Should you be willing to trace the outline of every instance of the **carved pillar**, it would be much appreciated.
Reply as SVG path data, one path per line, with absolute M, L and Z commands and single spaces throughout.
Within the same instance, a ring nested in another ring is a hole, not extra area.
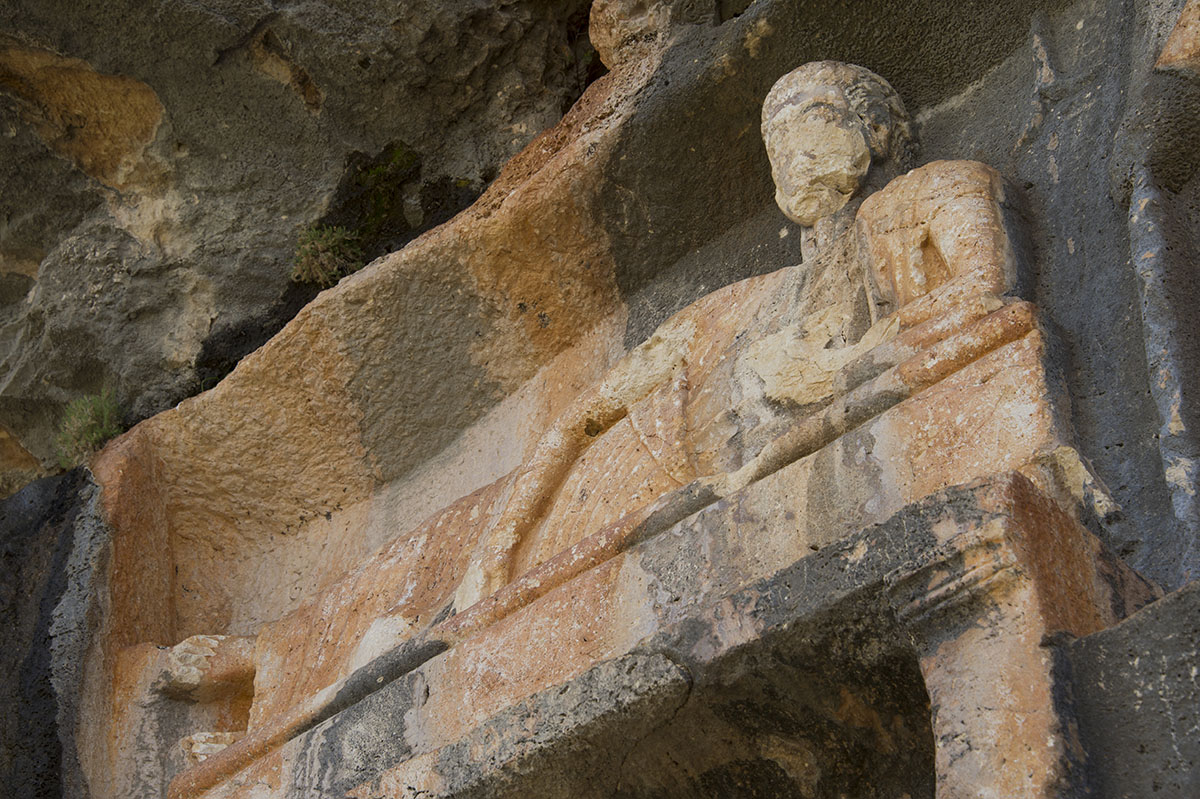
M 1012 799 L 1084 796 L 1082 752 L 1075 730 L 1068 674 L 1058 666 L 1056 642 L 1066 636 L 1082 636 L 1110 625 L 1129 607 L 1152 599 L 1155 590 L 1113 559 L 1087 531 L 1022 477 L 1015 475 L 989 496 L 1000 515 L 985 519 L 956 519 L 952 508 L 936 530 L 941 546 L 937 554 L 889 579 L 890 599 L 898 618 L 913 638 L 930 697 L 936 746 L 937 792 L 938 799 Z

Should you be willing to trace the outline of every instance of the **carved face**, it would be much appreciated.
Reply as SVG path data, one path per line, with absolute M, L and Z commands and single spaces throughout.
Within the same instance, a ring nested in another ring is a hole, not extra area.
M 821 96 L 811 97 L 783 108 L 774 116 L 764 132 L 776 190 L 776 202 L 788 218 L 804 226 L 811 226 L 819 219 L 835 212 L 844 206 L 857 189 L 870 167 L 871 154 L 864 131 L 864 126 L 838 93 L 831 92 Z
M 779 79 L 763 103 L 762 130 L 772 171 L 778 205 L 788 218 L 806 227 L 842 208 L 859 188 L 873 163 L 886 162 L 894 169 L 906 159 L 909 140 L 907 117 L 899 98 L 885 81 L 862 67 L 829 61 L 808 63 Z

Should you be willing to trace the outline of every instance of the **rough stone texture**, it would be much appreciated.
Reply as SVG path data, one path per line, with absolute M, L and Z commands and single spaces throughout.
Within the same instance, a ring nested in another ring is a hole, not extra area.
M 1125 211 L 1107 190 L 1111 166 L 1139 147 L 1134 131 L 1163 131 L 1155 126 L 1122 127 L 1121 114 L 1151 78 L 1149 70 L 1183 3 L 1076 3 L 1058 13 L 1036 17 L 1023 44 L 992 73 L 956 100 L 918 114 L 926 157 L 946 157 L 967 151 L 988 154 L 987 162 L 1020 183 L 1031 213 L 1031 230 L 1040 261 L 1035 296 L 1047 319 L 1062 333 L 1064 372 L 1071 390 L 1073 415 L 1081 449 L 1102 476 L 1132 523 L 1114 543 L 1138 567 L 1170 587 L 1181 584 L 1187 567 L 1183 552 L 1194 535 L 1174 512 L 1159 449 L 1159 428 L 1171 420 L 1158 413 L 1151 393 L 1158 379 L 1149 379 L 1140 294 Z M 1172 328 L 1187 337 L 1187 325 Z M 1174 150 L 1185 157 L 1188 147 Z M 1187 307 L 1186 293 L 1178 299 Z
M 34 483 L 6 503 L 0 521 L 2 526 L 3 566 L 3 648 L 3 706 L 8 709 L 0 723 L 0 773 L 7 791 L 14 797 L 61 796 L 61 747 L 56 734 L 56 725 L 43 723 L 55 716 L 57 710 L 51 680 L 49 616 L 65 587 L 64 565 L 70 549 L 71 519 L 78 510 L 75 496 L 80 480 L 79 472 Z
M 976 273 L 966 290 L 1002 294 L 1008 286 L 1016 286 L 1018 273 L 1029 274 L 1030 264 L 1018 265 L 1020 241 L 1013 241 L 1019 208 L 999 172 L 977 162 L 936 162 L 895 179 L 886 188 L 866 199 L 858 216 L 859 234 L 867 244 L 866 252 L 875 282 L 888 306 L 902 307 L 924 297 L 950 281 Z
M 5 188 L 0 203 L 0 425 L 45 467 L 53 465 L 52 436 L 58 413 L 69 398 L 114 387 L 129 423 L 145 418 L 214 383 L 291 318 L 316 290 L 288 282 L 297 234 L 312 223 L 344 224 L 359 233 L 369 258 L 392 251 L 472 202 L 506 160 L 564 113 L 590 79 L 585 2 L 272 3 L 240 0 L 211 4 L 118 2 L 94 5 L 34 0 L 6 3 L 0 15 L 0 184 Z
M 1158 412 L 1157 439 L 1163 474 L 1180 534 L 1160 550 L 1159 557 L 1174 561 L 1173 582 L 1183 582 L 1200 575 L 1200 501 L 1196 490 L 1200 452 L 1200 412 L 1195 403 L 1196 376 L 1200 363 L 1200 341 L 1186 321 L 1197 299 L 1195 283 L 1187 275 L 1200 253 L 1197 243 L 1200 152 L 1195 143 L 1200 128 L 1200 86 L 1188 63 L 1196 54 L 1196 2 L 1188 2 L 1151 73 L 1135 85 L 1122 121 L 1111 171 L 1113 197 L 1127 212 L 1129 254 L 1137 279 L 1145 351 L 1151 378 L 1150 390 Z M 1171 19 L 1147 14 L 1141 20 L 1154 46 L 1160 42 Z M 1153 51 L 1141 55 L 1147 69 Z
M 548 355 L 567 349 L 558 387 L 532 397 L 535 414 L 516 429 L 484 433 L 498 440 L 500 461 L 476 460 L 458 482 L 468 492 L 505 472 L 527 436 L 611 357 L 611 338 L 588 331 L 618 309 L 602 241 L 589 237 L 584 208 L 573 219 L 569 208 L 586 198 L 587 172 L 573 167 L 570 160 L 594 148 L 601 127 L 565 144 L 551 140 L 540 171 L 530 177 L 521 162 L 512 163 L 477 207 L 312 302 L 285 331 L 248 359 L 217 388 L 145 423 L 122 438 L 95 468 L 111 489 L 104 497 L 111 515 L 157 513 L 123 529 L 161 538 L 178 576 L 157 600 L 144 590 L 154 578 L 137 580 L 145 613 L 157 618 L 161 601 L 173 603 L 180 629 L 155 634 L 163 642 L 216 630 L 249 631 L 305 598 L 383 541 L 344 535 L 336 550 L 323 554 L 304 543 L 312 534 L 333 541 L 343 520 L 322 528 L 332 511 L 362 505 L 377 486 L 400 479 L 490 406 L 503 387 L 518 387 Z M 587 129 L 588 120 L 614 113 L 602 101 L 563 122 L 568 134 Z M 250 473 L 227 468 L 253 450 L 259 453 Z M 444 357 L 460 358 L 456 372 L 446 373 Z M 162 501 L 146 506 L 144 491 L 157 492 Z M 549 207 L 559 207 L 553 230 L 546 220 Z M 446 332 L 446 341 L 422 335 L 433 328 Z M 569 363 L 588 365 L 568 380 Z M 276 562 L 261 576 L 261 555 Z M 315 580 L 299 578 L 316 568 L 323 576 Z M 297 589 L 271 581 L 294 578 Z M 389 541 L 398 532 L 378 530 Z M 231 569 L 248 570 L 233 580 Z M 279 400 L 263 404 L 266 393 Z
M 589 38 L 602 62 L 611 69 L 624 63 L 637 60 L 659 44 L 659 37 L 666 32 L 671 6 L 667 3 L 655 3 L 642 0 L 601 0 L 593 3 L 589 16 Z
M 715 286 L 799 256 L 798 236 L 778 237 L 784 225 L 766 193 L 746 193 L 741 186 L 767 181 L 766 163 L 739 121 L 759 113 L 757 103 L 777 76 L 807 60 L 833 58 L 861 64 L 887 77 L 916 118 L 923 160 L 969 158 L 986 162 L 1016 182 L 1028 205 L 1029 232 L 1039 259 L 1034 297 L 1063 339 L 1062 367 L 1069 385 L 1080 448 L 1110 487 L 1131 524 L 1112 541 L 1140 567 L 1170 586 L 1180 582 L 1181 552 L 1192 537 L 1173 513 L 1157 445 L 1157 411 L 1150 395 L 1136 276 L 1132 270 L 1124 212 L 1108 193 L 1108 165 L 1129 136 L 1114 135 L 1126 97 L 1146 76 L 1183 3 L 1094 2 L 999 5 L 983 10 L 935 3 L 870 4 L 849 25 L 840 10 L 820 4 L 760 3 L 714 31 L 684 28 L 655 79 L 640 96 L 639 113 L 622 132 L 627 158 L 616 163 L 606 186 L 615 205 L 630 196 L 644 196 L 626 234 L 616 233 L 618 280 L 630 305 L 629 344 L 643 340 L 663 318 Z M 717 212 L 732 223 L 727 229 L 713 223 L 713 196 L 722 197 Z M 748 243 L 747 228 L 759 231 L 755 244 Z M 1128 130 L 1155 131 L 1152 123 Z M 1167 327 L 1183 334 L 1187 323 Z
M 558 413 L 548 430 L 526 446 L 525 462 L 510 474 L 437 512 L 281 619 L 261 625 L 241 614 L 272 612 L 225 574 L 209 571 L 234 618 L 176 616 L 176 624 L 253 625 L 255 688 L 246 735 L 172 780 L 173 797 L 237 793 L 258 781 L 342 790 L 337 774 L 349 759 L 336 757 L 314 778 L 280 749 L 323 722 L 356 713 L 376 687 L 361 672 L 417 690 L 408 674 L 384 666 L 400 651 L 406 672 L 436 654 L 420 710 L 425 721 L 395 756 L 424 778 L 410 756 L 457 741 L 492 714 L 626 649 L 655 628 L 631 599 L 621 551 L 722 498 L 738 505 L 741 522 L 764 516 L 764 526 L 738 531 L 758 542 L 742 548 L 702 546 L 707 566 L 691 576 L 713 601 L 725 587 L 801 556 L 940 488 L 999 470 L 1026 468 L 1073 513 L 1095 520 L 1082 487 L 1037 465 L 1069 444 L 1069 428 L 1031 305 L 994 296 L 1017 285 L 1017 237 L 1007 229 L 1002 180 L 983 165 L 938 162 L 914 171 L 861 206 L 839 209 L 805 265 L 736 283 L 678 313 Z M 965 642 L 954 653 L 921 660 L 926 682 L 946 711 L 940 722 L 937 781 L 961 787 L 985 778 L 999 786 L 1031 785 L 1040 795 L 1061 778 L 1075 752 L 1066 743 L 1019 752 L 994 738 L 1015 713 L 1037 728 L 1032 738 L 1064 740 L 1053 697 L 1052 664 L 1027 650 L 1048 629 L 1032 617 L 1053 616 L 1055 628 L 1089 632 L 1111 622 L 1114 611 L 1087 586 L 1096 544 L 1070 549 L 1077 522 L 1060 510 L 1035 516 L 1036 537 L 1015 543 L 1027 570 L 1051 557 L 1055 535 L 1082 583 L 1055 587 L 1055 577 L 1034 577 L 1036 591 L 1021 582 L 983 660 L 1012 669 L 998 684 L 1020 696 L 997 705 L 997 718 L 967 718 L 969 703 L 992 701 L 961 688 L 953 675 L 979 661 Z M 805 404 L 770 395 L 755 347 L 775 337 L 817 335 L 832 308 L 846 326 L 837 337 L 849 377 L 827 382 L 841 391 Z M 945 257 L 886 248 L 893 231 L 868 221 L 892 219 L 938 187 L 949 187 L 942 208 L 915 205 L 926 217 L 907 221 L 967 231 L 968 253 L 945 247 Z M 96 462 L 116 517 L 135 511 L 140 501 L 124 471 L 136 458 L 136 430 Z M 896 309 L 868 328 L 870 277 L 896 273 L 910 277 L 904 302 L 896 296 L 895 280 L 876 288 Z M 146 635 L 143 594 L 113 607 L 123 634 Z M 973 724 L 990 731 L 967 742 L 970 758 L 954 751 L 954 724 Z M 125 524 L 121 536 L 132 539 L 156 532 Z M 569 351 L 548 365 L 550 375 L 572 360 Z M 342 522 L 361 534 L 362 518 L 345 514 Z M 377 272 L 348 282 L 345 289 L 380 278 Z M 986 553 L 996 535 L 968 547 Z M 522 612 L 537 606 L 552 624 Z M 187 657 L 190 638 L 171 651 Z M 547 392 L 546 372 L 531 388 Z M 468 214 L 447 229 L 474 222 Z M 118 735 L 117 752 L 132 745 Z M 543 653 L 530 661 L 526 646 Z
M 846 329 L 841 340 L 860 345 L 866 301 L 853 278 L 860 262 L 835 247 L 804 270 L 793 268 L 735 285 L 714 294 L 673 318 L 648 342 L 612 368 L 595 391 L 584 391 L 531 447 L 526 465 L 436 514 L 391 542 L 340 581 L 322 586 L 315 600 L 300 606 L 277 623 L 266 625 L 286 597 L 259 594 L 281 570 L 235 539 L 191 539 L 198 517 L 139 525 L 127 515 L 145 504 L 131 451 L 152 444 L 132 432 L 96 464 L 113 518 L 130 520 L 118 526 L 132 557 L 114 559 L 114 587 L 122 593 L 114 608 L 122 646 L 172 633 L 157 622 L 149 627 L 154 571 L 176 574 L 168 588 L 177 636 L 205 630 L 258 634 L 252 732 L 268 730 L 357 668 L 427 625 L 452 600 L 459 612 L 599 530 L 651 508 L 655 499 L 697 477 L 757 466 L 765 453 L 770 470 L 824 446 L 852 425 L 843 406 L 834 405 L 828 420 L 818 413 L 817 437 L 783 457 L 771 448 L 771 440 L 795 415 L 771 406 L 780 399 L 763 395 L 754 345 L 773 336 L 798 336 L 833 307 L 860 308 L 843 316 L 861 330 Z M 956 453 L 951 456 L 896 455 L 912 465 L 906 474 L 884 460 L 877 493 L 920 496 L 953 480 L 1007 466 L 1016 467 L 1065 442 L 1039 360 L 1044 347 L 1027 311 L 1018 304 L 961 331 L 963 336 L 902 361 L 876 389 L 863 385 L 858 401 L 874 414 L 961 369 L 988 372 L 993 400 L 979 400 L 979 408 L 993 408 L 961 441 L 947 421 L 931 447 L 929 430 L 976 399 L 966 374 L 943 395 L 961 397 L 926 421 L 921 410 L 876 432 L 879 446 Z M 938 286 L 905 309 L 908 326 L 939 313 L 962 286 L 979 289 L 975 273 L 967 272 Z M 136 555 L 139 536 L 161 535 L 168 527 L 173 561 L 157 566 Z M 996 224 L 1000 206 L 950 206 L 942 214 L 967 226 Z M 1003 259 L 976 266 L 991 275 L 984 287 L 1001 291 L 1014 280 Z M 912 174 L 911 184 L 935 183 L 949 166 L 936 164 Z M 233 554 L 258 572 L 250 586 L 226 566 Z M 363 536 L 361 515 L 342 516 L 348 536 Z M 981 457 L 975 441 L 1003 441 L 1005 450 Z M 221 402 L 223 387 L 235 390 L 240 370 L 208 398 Z M 979 187 L 988 199 L 995 177 L 984 169 Z M 843 363 L 853 361 L 863 350 L 845 346 Z M 122 569 L 145 570 L 152 572 L 131 582 Z M 881 320 L 882 338 L 894 336 L 898 327 Z M 1007 344 L 1005 351 L 972 366 L 971 361 Z M 1003 424 L 1020 417 L 1022 428 L 1004 433 Z M 854 244 L 853 227 L 844 225 L 843 244 Z M 1003 227 L 987 231 L 1007 248 Z M 169 413 L 157 419 L 169 431 L 176 422 Z M 243 750 L 258 745 L 253 735 L 238 744 Z M 154 484 L 165 488 L 171 482 L 160 475 Z M 832 513 L 847 512 L 831 498 Z M 570 368 L 570 354 L 554 366 Z M 817 407 L 835 399 L 821 394 Z
M 844 207 L 865 180 L 873 160 L 892 161 L 892 174 L 910 165 L 912 144 L 908 114 L 891 86 L 867 69 L 838 62 L 815 62 L 796 69 L 777 81 L 763 102 L 762 132 L 776 187 L 776 203 L 788 219 L 806 227 Z
M 0 496 L 8 496 L 24 485 L 41 476 L 43 472 L 40 462 L 22 446 L 20 442 L 6 430 L 0 429 Z
M 912 614 L 911 601 L 938 606 L 943 647 L 960 621 L 998 641 L 1018 641 L 1027 652 L 1019 661 L 991 661 L 1009 674 L 979 683 L 983 691 L 1028 691 L 1027 676 L 1011 665 L 1053 665 L 1056 655 L 1040 644 L 1043 633 L 1096 629 L 1148 600 L 1147 586 L 1103 552 L 1096 541 L 1018 478 L 953 489 L 906 508 L 883 522 L 810 551 L 806 544 L 762 557 L 736 543 L 741 536 L 766 536 L 776 520 L 762 512 L 773 502 L 788 502 L 790 478 L 757 485 L 757 495 L 719 504 L 665 534 L 646 541 L 584 580 L 559 589 L 478 637 L 431 659 L 208 792 L 207 797 L 300 796 L 311 791 L 369 797 L 518 795 L 521 790 L 552 796 L 705 796 L 739 786 L 781 796 L 792 793 L 931 796 L 935 771 L 926 666 L 895 619 L 928 630 L 928 613 Z M 1081 567 L 1066 580 L 1039 571 L 1039 546 L 1078 542 Z M 1009 758 L 1046 758 L 1045 738 L 1001 737 Z M 973 729 L 971 713 L 956 717 L 952 737 L 980 744 L 994 731 L 992 719 Z M 981 780 L 998 795 L 1059 795 L 1004 786 L 998 775 L 1026 776 L 1024 769 L 1001 770 Z M 1039 587 L 1038 605 L 1013 612 L 1008 590 L 1031 582 Z M 569 654 L 548 658 L 545 653 L 588 650 L 590 634 L 600 636 L 590 648 L 603 659 L 588 670 Z M 976 669 L 989 669 L 987 648 L 964 649 Z M 539 669 L 511 671 L 501 664 L 531 661 L 534 652 Z M 1031 715 L 1017 712 L 1007 723 L 1034 724 Z M 946 573 L 925 590 L 915 589 L 940 569 Z M 632 613 L 639 622 L 635 633 L 624 628 Z M 982 532 L 984 552 L 971 542 Z M 613 591 L 621 601 L 600 599 Z
M 5 501 L 0 512 L 0 545 L 4 546 L 0 606 L 4 608 L 3 647 L 4 668 L 3 705 L 7 708 L 0 731 L 0 784 L 13 799 L 84 795 L 87 791 L 78 761 L 75 732 L 83 707 L 84 664 L 97 622 L 96 583 L 103 577 L 101 564 L 109 532 L 97 515 L 95 486 L 81 469 L 35 482 Z
M 1189 365 L 1187 258 L 1195 236 L 1192 79 L 1177 54 L 1152 72 L 1183 3 L 1033 2 L 983 8 L 929 2 L 865 4 L 855 17 L 830 3 L 680 4 L 644 30 L 564 120 L 513 160 L 474 207 L 324 295 L 213 390 L 135 428 L 92 464 L 113 531 L 111 573 L 96 576 L 108 590 L 88 658 L 81 758 L 94 796 L 156 794 L 185 764 L 180 739 L 213 747 L 175 782 L 177 795 L 303 795 L 334 787 L 404 796 L 410 785 L 451 796 L 533 791 L 651 796 L 820 791 L 918 795 L 991 786 L 1001 795 L 1048 795 L 1086 779 L 1061 644 L 1115 622 L 1154 593 L 1079 526 L 1171 589 L 1195 573 Z M 877 218 L 901 223 L 902 243 L 866 229 L 865 250 L 880 262 L 903 255 L 890 293 L 915 299 L 888 318 L 852 236 L 861 195 L 810 230 L 793 226 L 772 206 L 768 162 L 756 134 L 762 99 L 775 79 L 808 59 L 849 59 L 882 73 L 913 113 L 924 162 L 968 158 L 990 164 L 1006 183 L 957 197 L 985 203 L 966 217 L 1006 236 L 984 252 L 991 282 L 966 280 L 925 215 L 885 207 Z M 172 645 L 199 634 L 258 635 L 253 706 L 178 700 L 163 688 Z M 337 99 L 290 68 L 276 39 L 249 40 L 245 55 L 306 110 Z M 353 198 L 372 169 L 408 174 L 403 151 L 373 149 L 341 173 L 334 196 Z M 1023 515 L 946 487 L 1008 469 L 1024 473 L 990 495 L 1040 509 Z M 566 694 L 590 707 L 579 724 L 553 725 Z M 614 769 L 618 780 L 561 782 L 573 761 L 588 775 Z M 726 694 L 696 690 L 727 662 Z M 841 784 L 820 769 L 859 752 Z M 1037 732 L 1002 735 L 1020 707 Z M 830 661 L 862 680 L 808 676 Z M 807 640 L 773 651 L 773 625 Z M 999 286 L 1039 305 L 977 293 Z M 891 757 L 884 734 L 913 745 Z M 680 712 L 679 694 L 709 698 Z M 761 624 L 757 606 L 783 608 Z
M 1200 584 L 1193 583 L 1148 607 L 1110 630 L 1096 633 L 1073 643 L 1069 649 L 1082 740 L 1089 755 L 1088 768 L 1097 795 L 1114 799 L 1151 796 L 1173 799 L 1196 796 L 1200 789 L 1200 681 L 1197 677 L 1197 662 L 1200 657 Z

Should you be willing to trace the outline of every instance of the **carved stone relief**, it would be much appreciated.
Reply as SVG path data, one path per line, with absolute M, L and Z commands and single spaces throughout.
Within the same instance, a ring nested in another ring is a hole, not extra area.
M 875 597 L 893 634 L 905 640 L 930 697 L 938 795 L 1047 795 L 1075 778 L 1069 732 L 1054 703 L 1061 679 L 1039 644 L 1045 635 L 1094 632 L 1154 595 L 1152 587 L 1112 561 L 1083 526 L 1108 499 L 1075 452 L 1035 307 L 1013 294 L 1031 265 L 1014 212 L 1018 198 L 999 172 L 976 161 L 937 161 L 905 172 L 914 151 L 908 115 L 887 82 L 859 66 L 818 61 L 781 77 L 764 102 L 762 127 L 781 210 L 804 229 L 804 263 L 718 289 L 673 316 L 566 406 L 536 439 L 515 470 L 413 525 L 307 603 L 248 637 L 192 636 L 168 650 L 151 689 L 174 700 L 228 707 L 249 699 L 244 729 L 190 730 L 180 743 L 190 765 L 171 783 L 173 798 L 254 796 L 258 786 L 311 785 L 304 753 L 388 691 L 405 691 L 404 751 L 358 784 L 320 783 L 372 795 L 367 784 L 421 785 L 437 795 L 454 795 L 430 759 L 499 715 L 676 630 L 758 582 L 828 550 L 854 568 L 876 557 L 869 531 L 950 487 L 967 485 L 982 517 L 965 520 L 948 508 L 914 550 L 852 588 Z M 765 634 L 755 617 L 730 609 L 729 622 L 689 655 L 709 663 Z M 1017 752 L 1004 731 L 1020 726 L 1023 740 L 1046 740 L 1045 750 Z M 693 551 L 678 547 L 691 537 L 706 543 Z M 671 589 L 677 567 L 690 576 Z

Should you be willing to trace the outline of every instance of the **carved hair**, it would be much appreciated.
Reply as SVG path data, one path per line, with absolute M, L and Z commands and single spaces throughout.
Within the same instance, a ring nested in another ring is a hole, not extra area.
M 764 101 L 762 113 L 762 129 L 765 137 L 775 116 L 785 107 L 812 102 L 821 103 L 840 95 L 850 109 L 862 122 L 867 143 L 872 155 L 872 164 L 883 167 L 890 177 L 906 171 L 915 159 L 916 147 L 908 114 L 900 97 L 885 79 L 860 66 L 834 61 L 818 61 L 805 64 L 781 77 L 774 85 Z

